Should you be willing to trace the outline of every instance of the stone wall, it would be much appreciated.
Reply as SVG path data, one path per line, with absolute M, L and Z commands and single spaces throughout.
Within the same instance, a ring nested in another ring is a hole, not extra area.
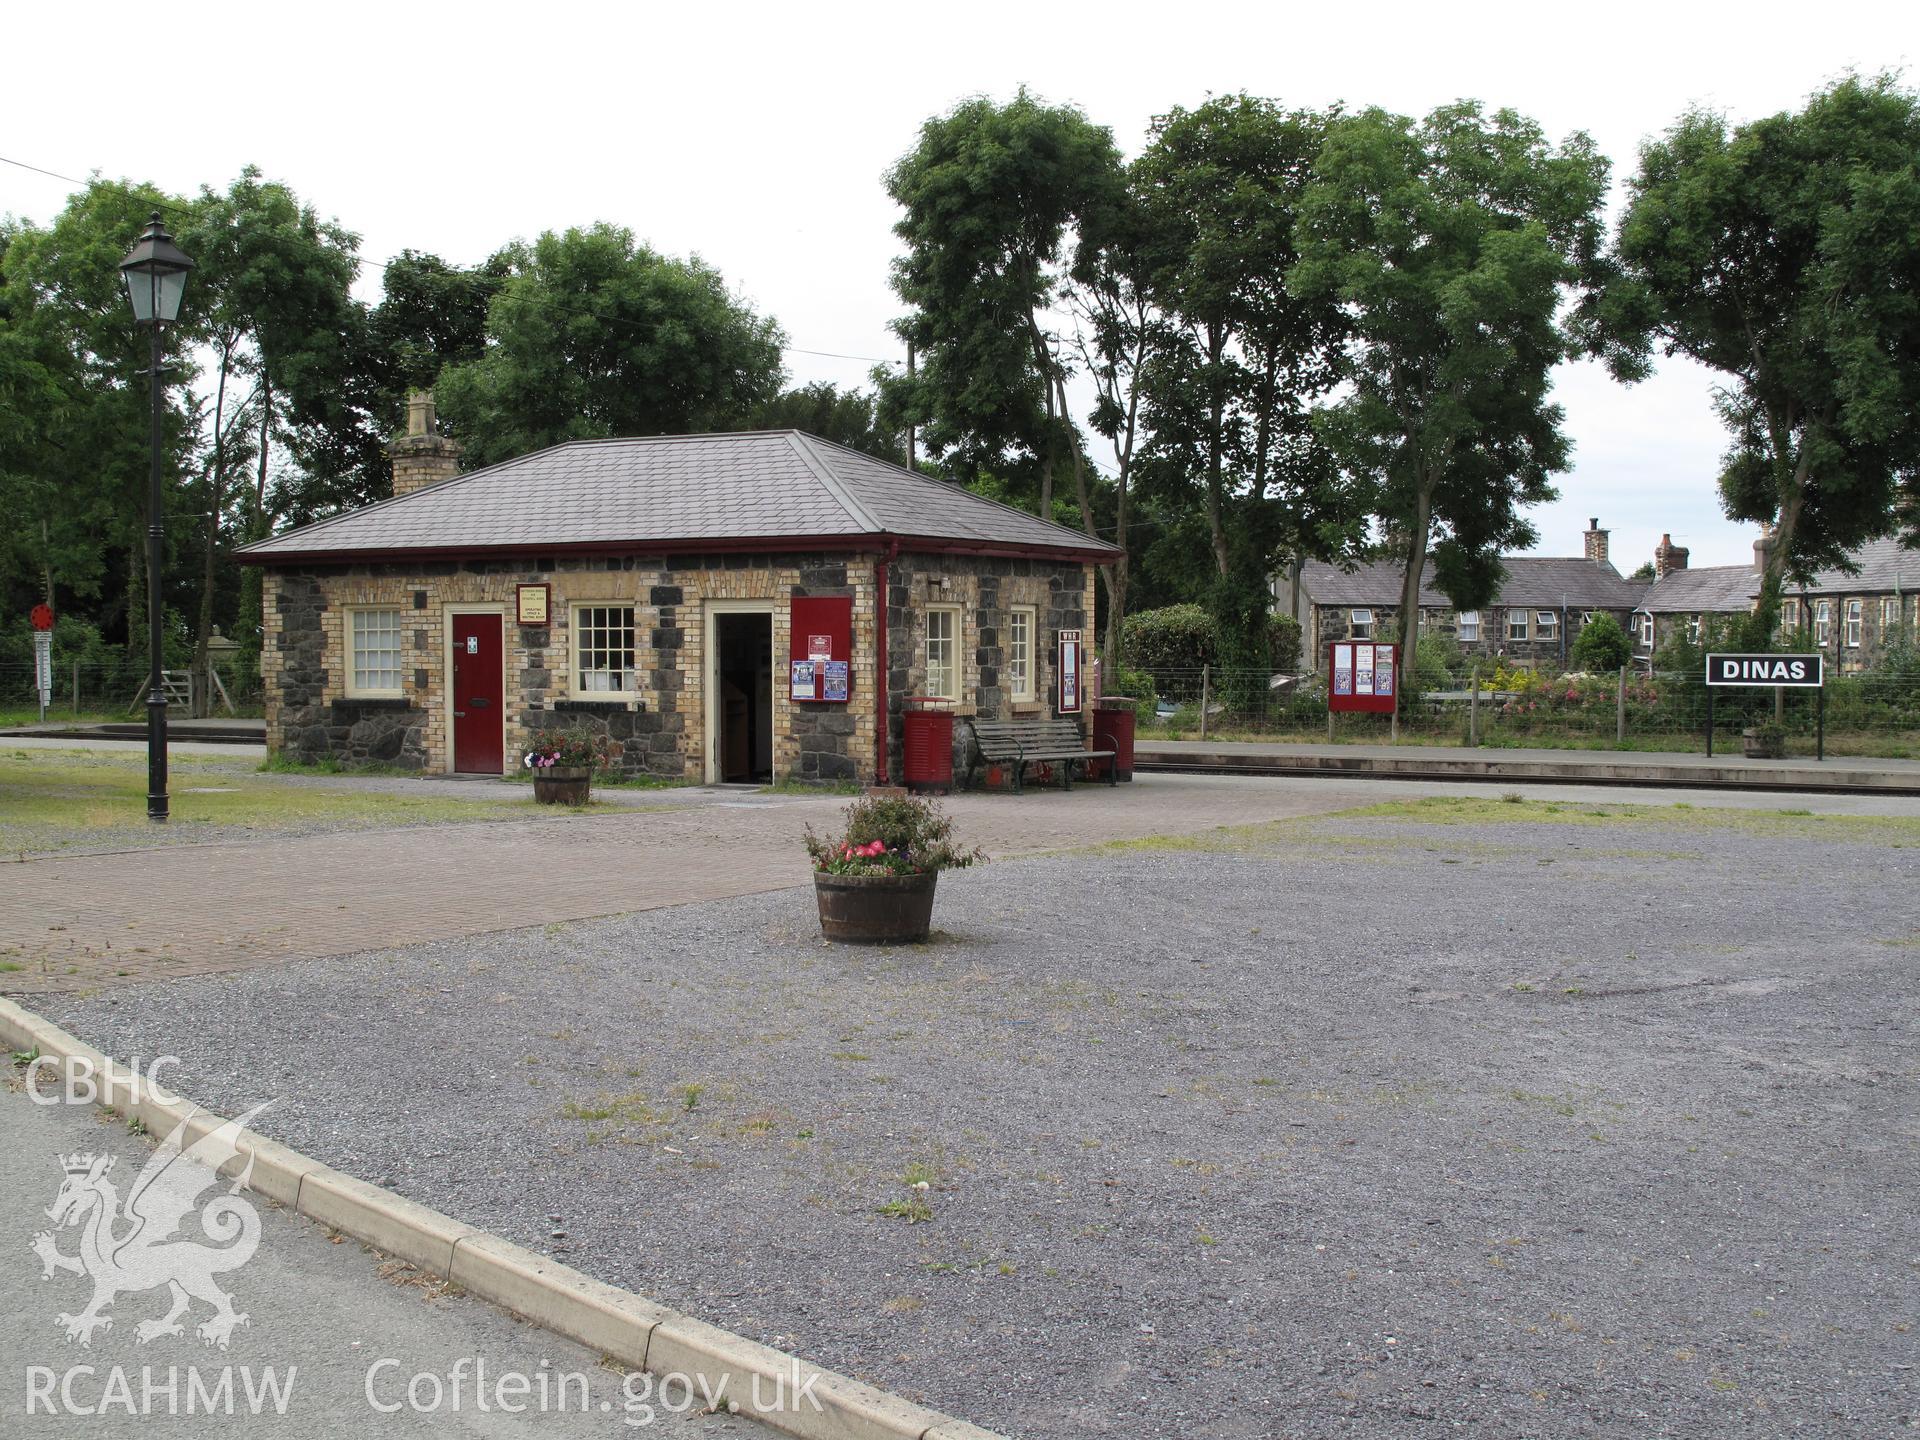
M 889 573 L 888 634 L 890 736 L 889 773 L 896 782 L 902 777 L 903 717 L 906 699 L 924 693 L 927 671 L 927 606 L 944 604 L 959 606 L 962 616 L 960 701 L 955 707 L 955 779 L 964 774 L 969 746 L 965 718 L 1008 719 L 1019 713 L 1052 717 L 1058 691 L 1059 630 L 1081 629 L 1085 655 L 1096 649 L 1093 632 L 1095 568 L 1072 562 L 984 557 L 902 554 L 891 564 Z M 1015 704 L 1005 670 L 1007 615 L 1017 605 L 1036 609 L 1034 700 Z
M 706 759 L 705 665 L 707 601 L 765 601 L 772 617 L 774 767 L 776 776 L 828 780 L 869 778 L 874 754 L 873 557 L 837 554 L 566 557 L 319 567 L 268 571 L 263 665 L 269 744 L 302 758 L 376 759 L 439 773 L 449 768 L 450 719 L 446 701 L 448 618 L 453 610 L 490 609 L 503 615 L 506 762 L 513 767 L 533 734 L 578 723 L 620 742 L 622 770 L 673 779 L 704 780 Z M 788 601 L 795 596 L 847 596 L 853 600 L 853 650 L 848 704 L 794 704 L 787 699 Z M 633 606 L 639 698 L 599 699 L 570 687 L 572 607 L 583 603 Z M 373 699 L 347 696 L 345 613 L 353 607 L 397 608 L 403 613 L 403 695 Z M 543 582 L 550 586 L 550 625 L 521 628 L 512 622 L 518 585 Z
M 1478 639 L 1470 641 L 1459 640 L 1458 613 L 1450 609 L 1421 607 L 1421 631 L 1442 634 L 1468 654 L 1551 671 L 1570 664 L 1571 648 L 1582 626 L 1586 608 L 1571 605 L 1564 613 L 1565 633 L 1546 640 L 1540 637 L 1536 611 L 1545 608 L 1562 617 L 1558 607 L 1527 607 L 1527 640 L 1509 639 L 1507 632 L 1507 607 L 1494 606 L 1481 609 Z M 1352 609 L 1365 607 L 1317 605 L 1313 606 L 1311 647 L 1303 656 L 1303 668 L 1321 669 L 1328 644 L 1350 638 Z M 1398 607 L 1372 607 L 1374 638 L 1397 628 Z M 1630 634 L 1631 611 L 1600 609 L 1591 613 L 1608 613 Z

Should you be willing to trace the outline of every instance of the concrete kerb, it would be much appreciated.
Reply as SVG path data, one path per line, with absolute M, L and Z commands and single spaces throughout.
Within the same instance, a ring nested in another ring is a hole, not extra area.
M 697 1400 L 733 1401 L 742 1413 L 802 1440 L 1000 1440 L 993 1433 L 917 1405 L 608 1285 L 565 1265 L 317 1162 L 276 1142 L 248 1133 L 238 1142 L 242 1154 L 221 1168 L 230 1177 L 252 1165 L 250 1187 L 267 1199 L 416 1266 L 508 1311 L 663 1382 L 676 1376 Z M 67 1068 L 77 1061 L 93 1066 L 100 1107 L 142 1121 L 150 1133 L 165 1136 L 183 1124 L 188 1147 L 227 1121 L 152 1083 L 14 1002 L 0 997 L 0 1045 L 13 1052 L 37 1051 Z

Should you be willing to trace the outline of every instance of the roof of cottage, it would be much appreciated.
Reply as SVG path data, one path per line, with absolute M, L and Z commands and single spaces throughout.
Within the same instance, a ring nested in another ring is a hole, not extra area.
M 1048 552 L 1101 561 L 1119 553 L 1107 543 L 929 477 L 797 430 L 573 441 L 509 460 L 241 547 L 240 558 L 253 563 L 416 555 L 608 549 L 723 548 L 727 543 L 903 541 L 928 543 L 931 548 Z
M 1744 565 L 1675 569 L 1656 579 L 1645 592 L 1637 608 L 1655 614 L 1738 614 L 1750 610 L 1758 589 L 1758 575 L 1752 564 Z
M 1502 562 L 1506 572 L 1492 605 L 1632 610 L 1644 595 L 1644 583 L 1624 579 L 1608 562 L 1579 557 L 1506 556 Z M 1302 588 L 1314 604 L 1396 608 L 1400 604 L 1404 566 L 1394 562 L 1367 562 L 1350 571 L 1322 562 L 1308 561 L 1302 572 Z M 1425 608 L 1449 608 L 1452 604 L 1434 585 L 1431 561 L 1424 570 L 1419 603 Z

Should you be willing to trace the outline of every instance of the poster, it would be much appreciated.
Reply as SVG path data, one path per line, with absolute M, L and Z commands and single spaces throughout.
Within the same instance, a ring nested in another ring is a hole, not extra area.
M 1390 696 L 1394 694 L 1394 652 L 1391 646 L 1382 646 L 1375 652 L 1375 668 L 1374 693 L 1379 696 Z
M 1058 711 L 1063 714 L 1079 713 L 1082 707 L 1080 656 L 1080 630 L 1061 630 L 1059 634 L 1059 696 Z
M 793 660 L 791 664 L 790 689 L 790 698 L 797 700 L 811 700 L 816 698 L 816 663 L 811 660 Z
M 832 660 L 833 640 L 832 634 L 819 634 L 809 633 L 807 642 L 808 658 L 812 661 L 822 663 Z
M 1337 695 L 1351 695 L 1353 691 L 1353 649 L 1351 645 L 1336 644 L 1332 647 L 1333 657 L 1333 693 Z
M 846 701 L 849 697 L 849 662 L 829 660 L 823 664 L 823 692 L 821 698 L 827 701 Z
M 1355 678 L 1354 693 L 1361 696 L 1371 696 L 1375 694 L 1375 648 L 1370 642 L 1354 645 L 1355 667 Z

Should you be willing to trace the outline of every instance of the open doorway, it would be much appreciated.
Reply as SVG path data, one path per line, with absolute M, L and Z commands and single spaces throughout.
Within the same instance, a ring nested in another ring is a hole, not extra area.
M 710 691 L 709 782 L 766 784 L 773 779 L 772 688 L 772 615 L 770 611 L 722 612 L 711 616 L 714 663 L 713 685 Z

